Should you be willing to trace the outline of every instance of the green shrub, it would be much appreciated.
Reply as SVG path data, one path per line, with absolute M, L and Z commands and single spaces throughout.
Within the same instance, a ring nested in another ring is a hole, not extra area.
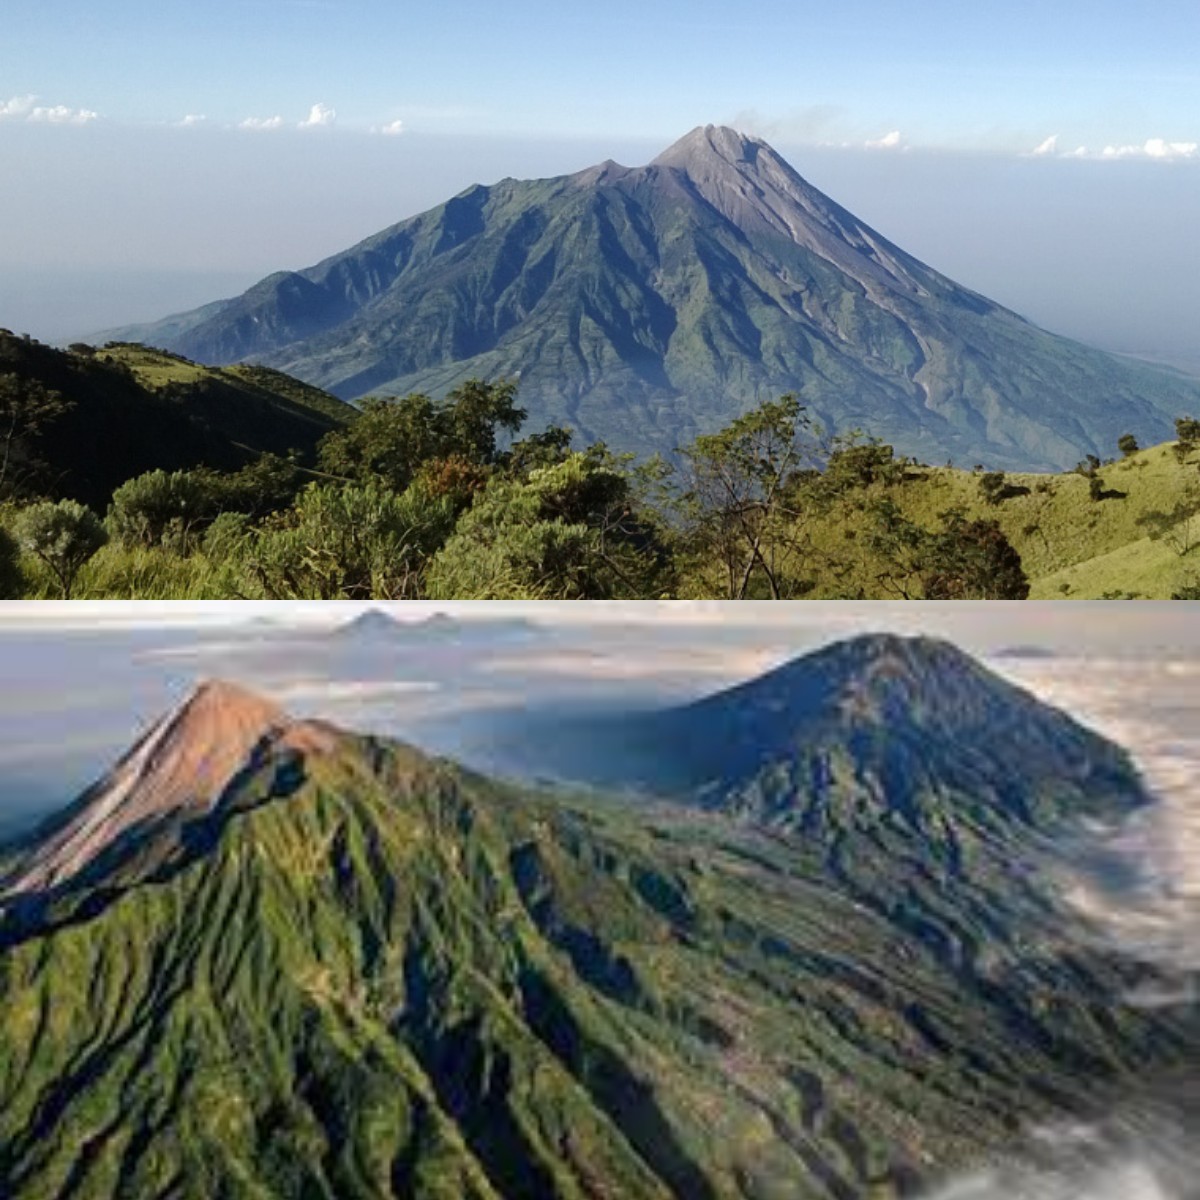
M 252 535 L 252 521 L 246 513 L 227 511 L 219 514 L 208 527 L 203 536 L 202 549 L 205 556 L 217 563 L 238 561 L 242 556 Z
M 433 561 L 429 572 L 428 591 L 433 598 L 490 599 L 513 598 L 565 599 L 648 598 L 662 593 L 663 562 L 654 532 L 639 516 L 630 502 L 628 479 L 596 453 L 576 453 L 556 465 L 533 469 L 526 481 L 500 477 L 493 480 L 459 521 L 453 535 Z
M 114 491 L 108 517 L 108 525 L 115 539 L 126 547 L 165 545 L 178 552 L 185 552 L 197 543 L 201 530 L 220 512 L 220 490 L 215 473 L 204 469 L 169 472 L 160 469 L 148 472 L 127 481 Z
M 53 574 L 63 599 L 70 599 L 72 587 L 80 569 L 109 539 L 100 519 L 89 509 L 75 501 L 63 500 L 56 503 L 46 501 L 27 507 L 18 513 L 15 524 L 16 537 L 22 549 L 38 558 Z
M 331 599 L 346 598 L 378 598 L 409 599 L 422 596 L 426 564 L 454 527 L 455 509 L 451 497 L 434 497 L 417 485 L 398 495 L 377 481 L 361 485 L 311 485 L 302 492 L 294 509 L 269 520 L 247 540 L 243 550 L 244 571 L 249 584 L 269 598 Z

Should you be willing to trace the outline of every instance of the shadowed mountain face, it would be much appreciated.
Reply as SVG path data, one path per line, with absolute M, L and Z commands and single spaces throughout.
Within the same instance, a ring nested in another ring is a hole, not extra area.
M 861 428 L 924 460 L 1040 468 L 1072 465 L 1088 451 L 1108 455 L 1123 431 L 1154 442 L 1168 437 L 1171 418 L 1200 404 L 1200 387 L 1179 376 L 1128 363 L 1038 329 L 912 258 L 807 183 L 766 142 L 711 125 L 693 131 L 647 166 L 633 169 L 608 162 L 567 177 L 473 187 L 439 208 L 402 222 L 307 270 L 272 275 L 238 298 L 118 333 L 212 363 L 265 362 L 348 398 L 419 390 L 439 394 L 470 377 L 517 377 L 534 426 L 553 419 L 621 449 L 670 451 L 761 400 L 795 391 L 828 429 Z
M 724 805 L 758 790 L 757 818 L 784 825 L 803 821 L 806 805 L 840 793 L 843 784 L 867 785 L 876 807 L 899 808 L 927 788 L 934 793 L 961 792 L 973 811 L 993 807 L 1000 819 L 1049 830 L 1059 819 L 1086 811 L 1098 814 L 1141 802 L 1142 786 L 1125 752 L 991 671 L 946 641 L 872 633 L 837 643 L 796 659 L 754 680 L 682 707 L 608 721 L 565 724 L 556 736 L 539 738 L 530 765 L 610 787 L 641 788 L 688 801 Z
M 303 459 L 313 459 L 319 439 L 356 416 L 356 410 L 329 395 L 268 369 L 242 366 L 212 370 L 136 346 L 117 346 L 99 351 L 84 346 L 77 351 L 60 351 L 0 329 L 0 391 L 55 393 L 71 405 L 47 421 L 31 442 L 18 425 L 9 466 L 38 493 L 74 498 L 103 511 L 116 487 L 143 472 L 158 469 L 170 471 L 204 466 L 231 472 L 255 460 L 261 453 L 298 451 Z M 28 458 L 43 460 L 44 468 L 27 477 Z
M 57 826 L 15 854 L 0 922 L 0 1194 L 24 1197 L 261 1196 L 685 1200 L 876 1200 L 914 1193 L 1007 1139 L 1025 1122 L 1089 1109 L 1200 1049 L 1200 1032 L 1180 1018 L 1135 1009 L 1120 999 L 1144 972 L 1069 937 L 1053 890 L 1030 868 L 1031 830 L 1021 815 L 997 810 L 987 836 L 1008 854 L 944 860 L 917 829 L 894 823 L 905 858 L 877 853 L 864 828 L 847 827 L 844 846 L 876 873 L 875 903 L 866 903 L 817 840 L 685 807 L 583 805 L 500 786 L 404 746 L 290 720 L 270 704 L 235 689 L 208 686 L 168 717 Z M 920 698 L 881 657 L 878 686 L 853 702 L 892 715 Z M 87 867 L 46 877 L 69 832 L 93 829 Z M 1066 753 L 1074 778 L 1120 761 L 1098 738 Z M 975 816 L 948 807 L 942 832 L 968 842 Z M 921 724 L 931 738 L 949 730 L 955 693 Z M 829 803 L 861 808 L 848 779 Z M 141 839 L 153 852 L 133 857 L 108 851 Z M 1049 773 L 1036 786 L 1054 794 L 1061 780 Z

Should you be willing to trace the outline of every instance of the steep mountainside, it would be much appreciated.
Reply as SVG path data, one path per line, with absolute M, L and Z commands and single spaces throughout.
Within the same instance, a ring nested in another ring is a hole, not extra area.
M 904 886 L 911 866 L 880 859 L 877 905 L 861 904 L 806 839 L 741 827 L 716 814 L 669 808 L 583 807 L 502 787 L 406 747 L 290 720 L 239 689 L 207 687 L 167 718 L 60 824 L 22 850 L 0 897 L 0 1190 L 9 1197 L 408 1197 L 843 1200 L 908 1195 L 1009 1137 L 1023 1121 L 1091 1107 L 1200 1048 L 1200 1030 L 1121 1001 L 1137 971 L 1065 936 L 1054 895 L 1023 862 L 1025 822 L 997 815 L 993 836 L 1009 848 L 1008 863 L 966 857 L 953 870 L 930 854 L 923 870 L 940 885 L 937 908 Z
M 42 490 L 77 499 L 103 509 L 115 488 L 131 477 L 156 468 L 175 470 L 202 465 L 236 470 L 265 450 L 282 454 L 294 448 L 310 458 L 321 436 L 356 416 L 356 409 L 313 387 L 266 369 L 235 368 L 215 370 L 136 346 L 116 346 L 101 350 L 63 351 L 0 330 L 0 388 L 39 388 L 58 394 L 72 406 L 44 427 L 30 447 L 18 440 L 13 450 L 17 469 L 24 453 L 46 463 L 39 482 Z
M 241 296 L 118 334 L 214 363 L 266 362 L 346 397 L 422 390 L 440 394 L 469 377 L 516 376 L 535 425 L 552 418 L 621 449 L 670 451 L 761 400 L 794 390 L 828 428 L 864 428 L 923 460 L 1033 469 L 1074 465 L 1087 451 L 1108 455 L 1123 431 L 1153 442 L 1167 436 L 1171 417 L 1200 408 L 1200 383 L 1119 359 L 1045 332 L 923 265 L 811 186 L 764 141 L 710 125 L 693 131 L 647 166 L 633 169 L 608 162 L 566 177 L 473 187 L 440 207 L 398 224 L 309 269 L 271 275 Z

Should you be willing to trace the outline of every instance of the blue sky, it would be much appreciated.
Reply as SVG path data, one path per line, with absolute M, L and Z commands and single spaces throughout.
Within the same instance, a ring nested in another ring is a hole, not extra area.
M 947 0 L 767 0 L 739 5 L 702 0 L 610 0 L 605 6 L 526 0 L 500 5 L 472 0 L 89 0 L 3 0 L 0 53 L 0 324 L 50 340 L 80 336 L 236 293 L 273 270 L 305 267 L 478 181 L 567 173 L 608 157 L 636 165 L 699 123 L 728 123 L 768 138 L 813 182 L 931 265 L 1053 329 L 1108 347 L 1200 367 L 1193 314 L 1200 309 L 1200 3 L 1190 0 L 952 3 Z
M 1192 0 L 1159 0 L 1140 6 L 1106 0 L 964 4 L 947 0 L 846 0 L 836 5 L 775 0 L 739 5 L 703 0 L 612 0 L 603 6 L 520 0 L 501 6 L 476 0 L 404 3 L 375 0 L 130 0 L 6 0 L 0 77 L 9 99 L 35 95 L 40 105 L 131 123 L 179 121 L 189 114 L 225 124 L 281 116 L 285 127 L 298 125 L 320 103 L 335 111 L 337 125 L 365 130 L 401 120 L 411 130 L 532 136 L 670 136 L 703 121 L 747 120 L 820 139 L 864 141 L 897 130 L 914 145 L 1006 150 L 1029 149 L 1056 133 L 1065 147 L 1143 146 L 1153 138 L 1185 145 L 1200 138 L 1200 6 Z

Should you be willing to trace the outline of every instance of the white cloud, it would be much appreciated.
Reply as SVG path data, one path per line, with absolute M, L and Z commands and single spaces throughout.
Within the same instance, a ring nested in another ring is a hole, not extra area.
M 181 127 L 186 128 L 198 126 L 206 122 L 208 118 L 204 115 L 194 114 L 187 114 L 177 123 Z
M 865 142 L 865 148 L 870 149 L 893 149 L 899 147 L 901 143 L 901 134 L 899 130 L 894 130 L 877 139 L 870 139 Z
M 277 115 L 268 118 L 248 117 L 238 124 L 238 128 L 245 130 L 258 131 L 273 131 L 282 128 L 285 122 L 282 116 Z
M 322 103 L 317 103 L 312 106 L 308 117 L 299 123 L 299 128 L 308 129 L 332 126 L 336 118 L 336 110 Z
M 53 124 L 85 125 L 98 118 L 98 113 L 94 111 L 85 109 L 72 109 L 66 106 L 60 105 L 51 107 L 35 107 L 29 112 L 28 120 Z
M 1057 154 L 1058 135 L 1056 134 L 1048 137 L 1042 142 L 1032 151 L 1032 155 L 1040 157 L 1051 156 Z
M 99 118 L 95 111 L 85 109 L 74 109 L 63 105 L 53 106 L 36 106 L 36 96 L 32 94 L 20 95 L 0 103 L 0 120 L 12 118 L 44 123 L 57 124 L 84 125 Z
M 1115 159 L 1139 157 L 1165 161 L 1197 157 L 1200 152 L 1200 142 L 1169 142 L 1162 138 L 1151 138 L 1141 145 L 1106 146 L 1101 156 L 1107 159 Z
M 0 119 L 16 117 L 21 118 L 28 117 L 33 110 L 36 98 L 33 94 L 13 97 L 7 101 L 0 103 Z
M 404 131 L 404 121 L 397 119 L 379 128 L 378 132 L 387 136 L 400 136 Z

